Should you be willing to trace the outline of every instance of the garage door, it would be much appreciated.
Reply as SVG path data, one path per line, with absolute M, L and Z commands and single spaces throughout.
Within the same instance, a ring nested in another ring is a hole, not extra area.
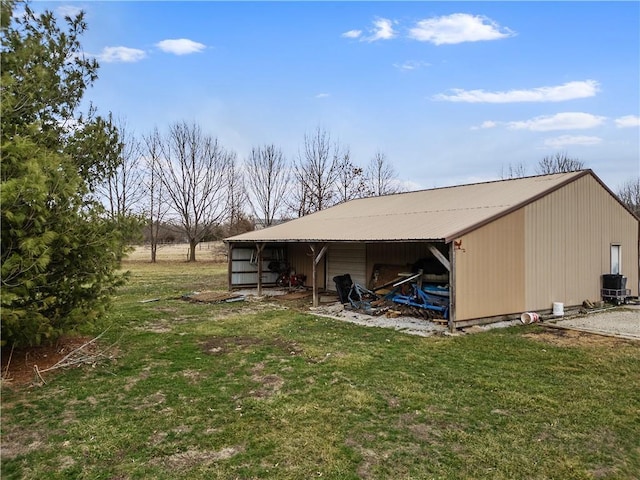
M 331 244 L 328 250 L 327 257 L 327 277 L 326 284 L 328 290 L 335 290 L 335 283 L 332 277 L 346 274 L 350 274 L 352 281 L 366 287 L 368 283 L 366 277 L 366 245 L 363 243 L 341 243 L 337 244 Z
M 258 274 L 257 253 L 254 248 L 232 248 L 231 270 L 231 287 L 252 286 L 257 285 Z M 268 269 L 268 265 L 273 258 L 277 257 L 272 249 L 265 248 L 263 252 L 262 278 L 262 282 L 264 286 L 275 285 L 279 273 L 272 272 Z

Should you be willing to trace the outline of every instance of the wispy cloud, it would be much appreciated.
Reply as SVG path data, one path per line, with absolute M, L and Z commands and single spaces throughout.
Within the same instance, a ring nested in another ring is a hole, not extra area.
M 600 137 L 590 136 L 581 136 L 563 135 L 558 137 L 548 139 L 544 141 L 544 145 L 548 147 L 557 148 L 561 148 L 569 146 L 590 146 L 597 145 L 602 143 L 602 139 Z
M 319 99 L 331 97 L 329 93 L 319 93 L 315 95 L 315 98 Z
M 364 39 L 370 42 L 381 40 L 388 40 L 394 38 L 396 34 L 393 28 L 393 21 L 388 19 L 382 18 L 377 18 L 373 23 L 372 34 Z
M 63 17 L 69 16 L 69 17 L 73 18 L 80 14 L 83 9 L 75 5 L 59 5 L 55 10 L 57 14 Z
M 633 115 L 628 115 L 616 119 L 615 122 L 617 127 L 619 128 L 640 127 L 640 117 Z
M 430 64 L 426 62 L 422 61 L 406 61 L 406 62 L 399 64 L 393 64 L 394 67 L 404 71 L 409 71 L 418 69 L 430 66 Z
M 201 52 L 207 47 L 203 44 L 189 39 L 168 39 L 157 42 L 156 47 L 167 53 L 178 55 L 183 55 Z
M 587 129 L 596 127 L 602 125 L 606 119 L 605 117 L 579 112 L 566 112 L 548 116 L 540 116 L 529 120 L 509 122 L 507 124 L 507 128 L 514 130 L 547 131 Z
M 489 121 L 484 121 L 481 125 L 472 127 L 471 130 L 489 129 L 497 127 L 500 124 L 498 123 L 499 122 L 487 120 Z
M 381 40 L 388 40 L 393 38 L 397 35 L 393 28 L 394 22 L 392 20 L 383 18 L 377 18 L 373 21 L 373 25 L 368 30 L 370 35 L 363 35 L 363 31 L 359 29 L 348 30 L 340 35 L 345 38 L 358 39 L 362 41 L 373 42 Z
M 418 21 L 415 27 L 409 29 L 409 37 L 418 41 L 429 42 L 437 45 L 496 40 L 514 36 L 515 32 L 498 24 L 485 16 L 457 13 L 452 15 L 430 18 Z
M 119 62 L 132 63 L 140 61 L 147 57 L 147 52 L 143 50 L 139 49 L 121 46 L 112 47 L 108 46 L 103 48 L 101 53 L 94 56 L 101 61 L 107 63 L 114 63 Z M 206 48 L 206 45 L 186 39 L 168 39 L 158 42 L 155 46 L 167 53 L 178 55 L 184 55 L 199 52 Z
M 595 128 L 605 123 L 606 117 L 579 112 L 564 112 L 553 115 L 545 116 L 539 116 L 528 120 L 505 122 L 501 122 L 490 120 L 484 121 L 480 125 L 471 127 L 471 130 L 479 130 L 503 127 L 512 130 L 546 131 L 565 130 L 577 130 Z M 569 141 L 570 138 L 576 142 L 581 140 L 586 141 L 595 137 L 564 136 L 559 138 Z
M 362 34 L 362 30 L 361 30 L 353 29 L 355 30 L 350 30 L 346 32 L 344 32 L 341 36 L 345 38 L 350 38 L 355 39 L 359 38 Z
M 95 56 L 101 61 L 107 63 L 123 62 L 130 63 L 138 62 L 146 57 L 146 52 L 142 50 L 138 49 L 121 46 L 115 47 L 104 47 L 101 53 Z
M 585 81 L 575 81 L 556 86 L 539 87 L 527 90 L 518 90 L 500 91 L 492 92 L 479 89 L 479 90 L 452 89 L 450 94 L 438 94 L 433 97 L 434 100 L 457 102 L 476 103 L 506 103 L 529 102 L 558 102 L 595 96 L 599 89 L 598 81 L 590 80 Z

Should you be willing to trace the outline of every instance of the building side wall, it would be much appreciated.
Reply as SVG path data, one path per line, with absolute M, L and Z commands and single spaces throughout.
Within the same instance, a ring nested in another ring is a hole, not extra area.
M 524 227 L 525 219 L 524 210 L 521 209 L 454 240 L 456 276 L 455 274 L 456 321 L 510 314 L 522 312 L 525 301 L 525 291 Z
M 627 284 L 633 296 L 638 295 L 638 223 L 592 176 L 585 176 L 525 207 L 525 300 L 525 310 L 540 310 L 552 308 L 553 302 L 561 302 L 568 306 L 580 305 L 584 300 L 600 300 L 601 275 L 610 273 L 610 249 L 612 244 L 622 245 L 622 274 L 628 277 Z

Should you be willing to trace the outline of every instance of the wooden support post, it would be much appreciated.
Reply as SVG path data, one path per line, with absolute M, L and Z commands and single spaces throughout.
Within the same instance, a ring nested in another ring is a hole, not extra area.
M 451 333 L 455 332 L 456 310 L 456 258 L 454 242 L 452 240 L 449 247 L 450 264 L 449 275 L 449 289 L 450 291 L 448 321 L 448 328 Z
M 263 271 L 262 273 L 263 259 L 263 251 L 266 243 L 256 243 L 257 259 L 257 269 L 258 267 L 257 276 L 258 274 L 257 283 L 257 292 L 258 296 L 262 296 L 262 277 Z
M 451 271 L 451 266 L 449 261 L 435 246 L 431 244 L 427 244 L 427 246 L 430 251 L 445 267 L 448 271 Z
M 325 254 L 328 248 L 328 244 L 324 244 L 316 256 L 316 252 L 317 246 L 314 244 L 310 244 L 310 248 L 311 250 L 313 263 L 312 266 L 312 283 L 313 303 L 313 307 L 317 307 L 319 303 L 318 299 L 317 278 L 317 265 Z

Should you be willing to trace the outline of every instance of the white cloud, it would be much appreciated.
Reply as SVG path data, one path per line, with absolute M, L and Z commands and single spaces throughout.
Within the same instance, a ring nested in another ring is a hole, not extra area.
M 422 185 L 412 180 L 396 179 L 391 181 L 392 185 L 399 187 L 400 191 L 415 191 L 420 190 L 426 188 Z
M 548 139 L 544 141 L 545 146 L 555 148 L 562 148 L 568 146 L 590 146 L 597 145 L 602 143 L 602 139 L 598 137 L 592 136 L 580 136 L 565 135 L 557 137 Z
M 322 98 L 326 98 L 330 97 L 330 94 L 328 93 L 320 93 L 316 95 L 315 94 L 315 98 L 319 98 L 318 99 Z
M 515 90 L 491 92 L 483 90 L 474 90 L 452 89 L 452 94 L 439 94 L 433 97 L 434 100 L 438 100 L 455 102 L 478 103 L 505 103 L 528 102 L 558 102 L 581 98 L 594 97 L 599 90 L 599 82 L 592 80 L 575 81 L 556 86 L 539 87 L 527 90 Z
M 104 47 L 101 53 L 96 56 L 100 61 L 107 63 L 121 62 L 132 63 L 140 61 L 146 57 L 146 52 L 142 50 L 120 46 L 115 47 Z
M 82 8 L 74 5 L 62 5 L 56 8 L 56 13 L 61 16 L 64 17 L 68 16 L 72 18 L 76 17 L 76 16 L 82 12 Z
M 404 71 L 408 71 L 415 70 L 421 68 L 430 66 L 430 64 L 426 62 L 422 61 L 407 61 L 401 64 L 393 64 L 394 67 Z
M 498 122 L 492 121 L 484 121 L 481 125 L 470 128 L 473 130 L 488 129 L 494 128 L 498 126 Z
M 409 32 L 409 37 L 419 41 L 428 42 L 438 45 L 481 41 L 496 40 L 513 36 L 515 33 L 507 28 L 501 28 L 495 21 L 483 16 L 474 16 L 469 14 L 457 13 L 453 15 L 430 18 L 419 21 Z
M 201 52 L 207 47 L 204 44 L 187 39 L 166 39 L 157 43 L 156 46 L 166 53 L 171 53 L 177 55 L 183 55 Z
M 372 35 L 368 36 L 363 39 L 370 42 L 381 40 L 388 40 L 394 38 L 396 34 L 393 29 L 393 21 L 388 19 L 383 18 L 379 18 L 373 21 Z
M 542 116 L 536 117 L 530 120 L 510 122 L 506 125 L 509 129 L 518 130 L 543 131 L 566 130 L 587 129 L 596 127 L 600 125 L 605 121 L 605 117 L 597 116 L 590 114 L 579 112 L 566 112 L 548 116 Z
M 345 32 L 340 36 L 347 38 L 358 38 L 361 36 L 362 32 L 362 30 L 352 30 Z
M 636 127 L 640 126 L 640 117 L 633 115 L 628 115 L 616 119 L 615 122 L 617 127 L 620 128 Z

